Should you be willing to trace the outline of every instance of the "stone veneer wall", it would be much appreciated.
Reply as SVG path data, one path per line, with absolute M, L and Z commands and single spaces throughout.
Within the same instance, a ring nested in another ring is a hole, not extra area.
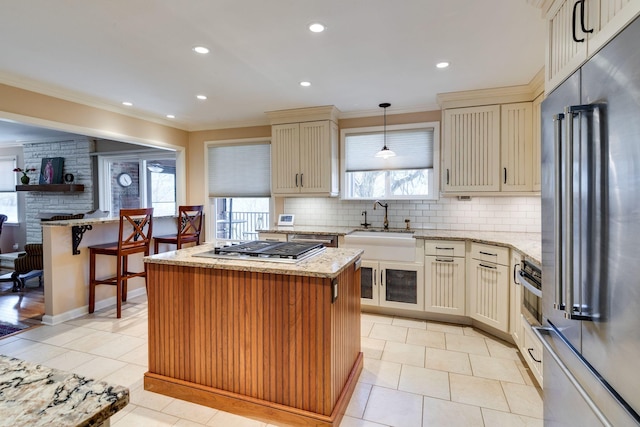
M 30 173 L 31 184 L 37 184 L 40 171 L 42 158 L 59 157 L 64 157 L 63 174 L 70 173 L 74 175 L 74 183 L 85 185 L 84 192 L 79 193 L 45 192 L 26 192 L 25 200 L 26 222 L 26 243 L 35 243 L 42 242 L 42 232 L 39 214 L 48 213 L 84 213 L 93 209 L 93 194 L 94 190 L 92 176 L 92 164 L 90 153 L 95 151 L 95 142 L 87 137 L 79 136 L 75 139 L 71 140 L 25 144 L 23 148 L 25 167 L 36 167 L 36 172 Z
M 426 228 L 448 230 L 479 231 L 541 232 L 541 204 L 540 197 L 474 197 L 468 201 L 461 201 L 454 197 L 432 201 L 410 200 L 405 201 L 391 200 L 381 202 L 388 203 L 388 219 L 390 228 L 405 228 L 404 220 L 409 219 L 412 228 Z M 367 210 L 367 221 L 374 227 L 382 227 L 383 223 L 384 209 L 378 206 L 376 210 L 372 210 L 374 201 L 346 201 L 335 198 L 286 198 L 284 205 L 285 213 L 295 214 L 295 225 L 338 226 L 356 227 L 364 222 L 363 211 Z

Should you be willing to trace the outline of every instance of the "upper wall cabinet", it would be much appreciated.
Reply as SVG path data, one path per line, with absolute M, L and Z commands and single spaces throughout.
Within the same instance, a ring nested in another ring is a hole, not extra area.
M 594 54 L 640 13 L 640 0 L 555 0 L 545 16 L 548 22 L 547 51 L 545 78 L 545 90 L 547 94 L 565 79 L 585 61 Z
M 480 193 L 525 193 L 533 191 L 532 171 L 534 167 L 533 150 L 533 110 L 531 101 L 498 105 L 445 109 L 443 116 L 443 193 L 457 194 Z
M 339 180 L 338 161 L 338 142 L 337 109 L 331 106 L 296 110 L 279 111 L 268 113 L 272 122 L 271 160 L 272 164 L 272 194 L 280 196 L 298 196 L 302 195 L 323 196 L 336 196 L 339 191 L 338 184 Z

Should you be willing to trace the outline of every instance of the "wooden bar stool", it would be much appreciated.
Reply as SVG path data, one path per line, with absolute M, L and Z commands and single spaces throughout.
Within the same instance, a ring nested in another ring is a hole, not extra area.
M 146 264 L 142 272 L 128 272 L 128 256 L 137 253 L 143 253 L 145 257 L 149 255 L 153 221 L 153 208 L 143 208 L 141 209 L 120 209 L 118 242 L 88 246 L 90 253 L 90 268 L 89 313 L 93 313 L 95 309 L 95 286 L 102 284 L 116 286 L 117 310 L 117 318 L 121 318 L 121 303 L 127 300 L 127 280 L 137 277 L 144 277 L 146 287 Z M 117 257 L 116 268 L 116 275 L 103 279 L 96 279 L 96 255 L 108 255 Z
M 177 249 L 181 249 L 183 244 L 187 243 L 194 242 L 198 245 L 200 244 L 200 236 L 203 220 L 203 205 L 188 205 L 184 206 L 179 206 L 178 225 L 178 230 L 177 234 L 158 236 L 154 236 L 154 253 L 158 254 L 158 248 L 160 243 L 175 244 Z

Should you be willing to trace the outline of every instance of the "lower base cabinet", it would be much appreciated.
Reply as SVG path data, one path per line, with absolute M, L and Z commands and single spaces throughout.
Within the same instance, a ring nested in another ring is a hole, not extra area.
M 524 317 L 521 318 L 523 334 L 523 346 L 520 348 L 521 352 L 532 372 L 538 381 L 540 386 L 543 387 L 543 348 L 542 344 L 533 331 L 531 327 Z
M 424 310 L 424 264 L 416 263 L 386 262 L 369 261 L 363 260 L 361 266 L 361 304 L 365 305 L 417 310 Z
M 509 282 L 510 276 L 509 267 L 504 264 L 509 264 L 508 249 L 480 244 L 471 243 L 471 259 L 469 260 L 468 277 L 467 281 L 469 301 L 467 313 L 470 317 L 505 333 L 509 332 Z
M 465 315 L 465 257 L 425 256 L 425 310 L 429 312 L 458 315 Z

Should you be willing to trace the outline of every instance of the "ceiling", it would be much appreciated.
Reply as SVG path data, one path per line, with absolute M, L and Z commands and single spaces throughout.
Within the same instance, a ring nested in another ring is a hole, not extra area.
M 529 4 L 531 0 L 174 0 L 63 0 L 3 1 L 0 17 L 0 82 L 178 127 L 189 131 L 267 123 L 265 111 L 334 104 L 346 118 L 380 113 L 379 102 L 391 102 L 388 113 L 438 109 L 436 93 L 527 84 L 544 65 L 545 26 L 539 9 Z M 0 142 L 41 139 L 43 130 L 35 130 L 0 121 Z M 307 30 L 308 24 L 319 21 L 328 28 L 318 35 Z M 207 55 L 196 54 L 191 48 L 200 45 L 211 49 Z M 439 61 L 450 61 L 450 67 L 441 71 L 434 66 Z M 300 81 L 311 81 L 311 87 L 300 87 Z M 209 97 L 204 102 L 195 98 L 199 93 Z M 130 101 L 134 106 L 124 107 L 121 102 Z

